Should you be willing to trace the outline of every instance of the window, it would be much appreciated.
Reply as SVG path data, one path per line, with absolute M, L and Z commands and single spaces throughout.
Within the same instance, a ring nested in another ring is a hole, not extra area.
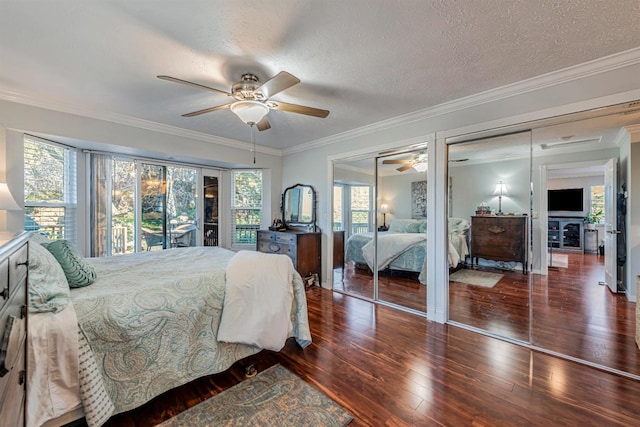
M 44 141 L 34 137 L 26 136 L 24 140 L 24 189 L 25 211 L 25 230 L 39 232 L 46 235 L 51 239 L 66 239 L 76 243 L 77 239 L 76 229 L 77 195 L 77 154 L 75 150 L 53 143 Z
M 591 186 L 591 203 L 590 210 L 591 214 L 595 217 L 604 218 L 605 212 L 605 199 L 604 195 L 605 193 L 604 189 L 604 185 L 599 185 L 597 186 Z
M 344 230 L 343 217 L 343 185 L 334 185 L 333 190 L 333 231 L 339 231 Z
M 91 153 L 92 186 L 91 190 L 92 212 L 92 256 L 106 256 L 141 251 L 158 250 L 171 247 L 195 246 L 197 242 L 196 216 L 198 207 L 196 194 L 198 174 L 198 168 L 166 164 L 155 164 L 145 161 L 105 154 Z M 140 200 L 139 209 L 135 208 L 138 195 Z M 136 236 L 138 234 L 140 243 L 136 249 Z
M 232 245 L 241 245 L 256 244 L 257 240 L 257 231 L 260 227 L 263 197 L 263 191 L 262 170 L 237 170 L 232 172 L 232 204 L 231 208 L 232 212 Z
M 370 186 L 351 186 L 350 189 L 351 222 L 352 228 L 352 234 L 371 231 L 370 229 L 371 221 L 371 190 Z

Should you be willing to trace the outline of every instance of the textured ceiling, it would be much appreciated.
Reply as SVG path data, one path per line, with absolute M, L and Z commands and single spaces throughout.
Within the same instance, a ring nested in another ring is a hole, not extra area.
M 282 150 L 473 94 L 640 46 L 640 1 L 546 0 L 421 1 L 417 0 L 282 1 L 149 0 L 97 1 L 57 0 L 1 0 L 0 5 L 0 97 L 39 104 L 99 117 L 109 114 L 150 121 L 244 142 L 250 141 L 250 129 L 226 110 L 186 119 L 181 114 L 229 102 L 226 96 L 156 79 L 162 73 L 227 91 L 246 71 L 258 75 L 263 82 L 284 69 L 300 79 L 301 83 L 279 94 L 273 99 L 331 110 L 326 120 L 278 111 L 269 112 L 272 128 L 257 135 L 258 144 Z

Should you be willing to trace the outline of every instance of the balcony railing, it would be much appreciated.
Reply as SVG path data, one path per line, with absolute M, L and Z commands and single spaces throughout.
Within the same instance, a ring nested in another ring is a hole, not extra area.
M 352 223 L 351 231 L 351 235 L 353 234 L 366 232 L 370 231 L 368 223 Z M 340 222 L 333 222 L 333 230 L 336 231 L 340 231 L 344 230 L 344 224 Z
M 256 244 L 257 240 L 257 232 L 260 228 L 260 224 L 236 224 L 235 227 L 234 239 L 234 243 L 239 244 Z

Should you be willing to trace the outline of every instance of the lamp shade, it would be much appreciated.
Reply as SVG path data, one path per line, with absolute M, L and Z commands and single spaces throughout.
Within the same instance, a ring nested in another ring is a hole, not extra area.
M 6 183 L 0 183 L 0 210 L 23 210 L 17 203 L 11 193 Z
M 508 191 L 506 185 L 501 181 L 499 181 L 496 185 L 494 192 L 494 195 L 500 195 L 498 196 L 507 195 L 508 193 Z
M 382 203 L 378 211 L 381 214 L 385 214 L 389 213 L 389 209 L 388 204 L 384 203 Z
M 259 123 L 269 112 L 269 107 L 263 103 L 256 101 L 240 101 L 233 103 L 230 107 L 231 111 L 241 120 L 246 124 L 250 124 L 251 125 Z

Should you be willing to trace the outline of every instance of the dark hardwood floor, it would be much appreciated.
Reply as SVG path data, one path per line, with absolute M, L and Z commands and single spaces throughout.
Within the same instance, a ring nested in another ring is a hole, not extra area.
M 623 294 L 614 294 L 605 286 L 598 284 L 604 280 L 604 257 L 596 254 L 561 253 L 555 255 L 557 260 L 547 276 L 531 273 L 524 276 L 520 270 L 508 271 L 477 266 L 473 269 L 503 274 L 502 279 L 493 287 L 487 288 L 451 281 L 449 290 L 450 306 L 449 318 L 453 321 L 485 330 L 512 339 L 528 342 L 538 347 L 625 372 L 640 376 L 640 352 L 635 342 L 635 303 L 629 302 Z M 381 272 L 379 282 L 379 295 L 380 299 L 421 311 L 425 310 L 427 287 L 419 284 L 416 277 L 395 273 Z M 344 275 L 338 268 L 334 277 L 334 288 L 352 294 L 372 299 L 372 273 L 367 269 L 355 268 L 351 262 L 345 266 Z M 567 263 L 558 262 L 565 256 Z
M 279 353 L 264 351 L 237 364 L 226 372 L 201 379 L 169 392 L 133 411 L 113 417 L 107 426 L 152 426 L 243 380 L 243 366 L 253 362 L 260 371 L 278 362 L 331 397 L 355 415 L 354 426 L 416 426 L 420 425 L 473 426 L 520 425 L 630 426 L 640 424 L 640 382 L 541 353 L 453 326 L 433 323 L 422 317 L 317 287 L 307 290 L 308 309 L 313 343 L 302 351 L 292 339 Z

